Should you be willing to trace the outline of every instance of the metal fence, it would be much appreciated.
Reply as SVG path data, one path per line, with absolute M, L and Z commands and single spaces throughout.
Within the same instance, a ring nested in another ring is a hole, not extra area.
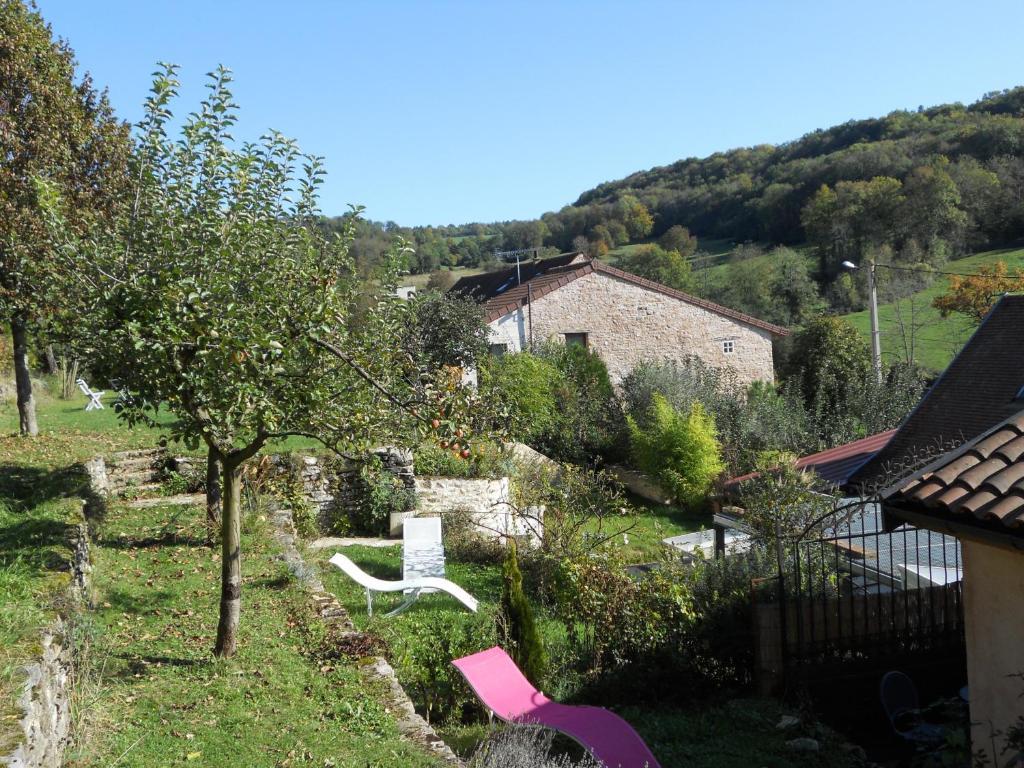
M 929 653 L 942 654 L 963 651 L 962 561 L 959 543 L 953 537 L 904 525 L 891 532 L 882 529 L 879 509 L 869 506 L 848 521 L 814 539 L 802 541 L 792 547 L 785 572 L 780 575 L 778 617 L 782 662 L 787 669 L 859 662 L 891 666 L 906 658 Z

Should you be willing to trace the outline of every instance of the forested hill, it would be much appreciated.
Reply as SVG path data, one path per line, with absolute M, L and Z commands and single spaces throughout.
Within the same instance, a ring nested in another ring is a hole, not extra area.
M 722 152 L 703 159 L 691 158 L 608 182 L 582 194 L 575 203 L 534 220 L 413 228 L 362 222 L 355 252 L 361 262 L 370 263 L 396 232 L 407 236 L 416 250 L 409 267 L 418 274 L 443 267 L 487 267 L 494 251 L 544 246 L 555 252 L 582 248 L 598 256 L 610 249 L 659 238 L 676 224 L 699 237 L 758 242 L 764 245 L 809 242 L 818 258 L 814 276 L 824 293 L 836 276 L 836 267 L 843 258 L 862 258 L 867 250 L 888 249 L 887 258 L 934 265 L 967 252 L 1017 239 L 1024 235 L 1024 86 L 991 94 L 968 106 L 956 104 L 894 112 L 884 117 L 852 121 L 778 146 L 765 145 Z
M 573 205 L 543 218 L 563 246 L 593 226 L 594 207 L 611 207 L 625 196 L 635 195 L 654 216 L 654 236 L 678 223 L 700 236 L 775 242 L 796 242 L 806 239 L 800 216 L 809 199 L 823 184 L 834 186 L 841 181 L 866 181 L 879 176 L 904 180 L 915 169 L 941 155 L 951 161 L 947 169 L 970 211 L 983 219 L 974 221 L 992 238 L 1018 234 L 1021 221 L 1019 204 L 1024 176 L 1024 86 L 986 96 L 967 107 L 955 104 L 892 113 L 884 117 L 851 121 L 778 146 L 765 145 L 722 152 L 703 159 L 691 158 L 608 182 L 582 194 Z M 985 205 L 973 195 L 998 198 L 984 200 L 997 210 L 981 210 Z M 994 173 L 1001 185 L 996 185 L 984 170 Z

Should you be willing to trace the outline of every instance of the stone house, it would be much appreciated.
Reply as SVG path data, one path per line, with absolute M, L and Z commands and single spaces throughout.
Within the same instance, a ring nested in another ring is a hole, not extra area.
M 863 493 L 877 489 L 888 527 L 906 523 L 957 537 L 962 545 L 963 603 L 967 657 L 968 696 L 974 750 L 985 752 L 991 764 L 1009 764 L 1003 751 L 1007 731 L 1024 713 L 1024 653 L 1024 499 L 1024 296 L 1003 295 L 956 358 L 910 414 L 886 446 L 856 471 L 847 484 Z
M 585 346 L 599 354 L 607 366 L 613 382 L 619 382 L 641 361 L 664 360 L 682 361 L 694 355 L 713 367 L 733 367 L 741 383 L 774 380 L 772 338 L 788 335 L 787 329 L 615 268 L 576 252 L 479 275 L 463 277 L 449 290 L 466 294 L 483 304 L 491 331 L 491 350 L 496 354 L 522 351 L 552 340 Z

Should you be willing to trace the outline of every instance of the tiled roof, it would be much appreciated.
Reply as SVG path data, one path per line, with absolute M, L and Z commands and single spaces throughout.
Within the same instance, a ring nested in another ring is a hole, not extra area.
M 1024 412 L 1023 410 L 985 434 L 940 459 L 882 494 L 886 507 L 904 508 L 926 513 L 938 513 L 947 518 L 971 524 L 986 523 L 1024 533 Z
M 850 477 L 847 487 L 853 492 L 889 484 L 895 479 L 891 476 L 914 455 L 969 441 L 1013 415 L 1021 407 L 1016 398 L 1024 385 L 1024 295 L 1005 295 L 998 302 L 964 347 L 899 428 L 889 443 Z
M 524 261 L 517 267 L 512 267 L 460 278 L 449 290 L 465 294 L 479 302 L 484 302 L 507 291 L 516 284 L 517 280 L 525 282 L 552 270 L 565 267 L 582 255 L 578 253 L 568 253 L 547 259 Z
M 583 258 L 581 254 L 575 253 L 520 265 L 522 283 L 516 284 L 516 268 L 462 278 L 449 291 L 465 293 L 483 303 L 488 323 L 492 322 L 557 289 L 586 274 L 601 273 L 655 291 L 751 326 L 757 327 L 777 336 L 787 336 L 790 332 L 785 328 L 768 322 L 607 265 L 597 260 Z
M 814 472 L 821 480 L 830 485 L 841 486 L 845 484 L 851 473 L 867 461 L 886 445 L 897 430 L 892 429 L 820 452 L 802 457 L 795 464 L 796 468 Z M 751 473 L 730 479 L 726 483 L 726 488 L 733 486 L 755 477 L 757 473 Z

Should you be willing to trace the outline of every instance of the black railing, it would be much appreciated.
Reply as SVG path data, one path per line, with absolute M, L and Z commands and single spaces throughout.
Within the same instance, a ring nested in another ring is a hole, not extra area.
M 778 604 L 783 663 L 788 668 L 866 661 L 889 663 L 898 658 L 932 651 L 943 652 L 963 646 L 962 576 L 960 547 L 953 537 L 906 526 L 887 533 L 880 528 L 877 514 L 869 509 L 815 539 L 802 541 L 789 547 L 785 572 L 780 575 L 783 598 Z

